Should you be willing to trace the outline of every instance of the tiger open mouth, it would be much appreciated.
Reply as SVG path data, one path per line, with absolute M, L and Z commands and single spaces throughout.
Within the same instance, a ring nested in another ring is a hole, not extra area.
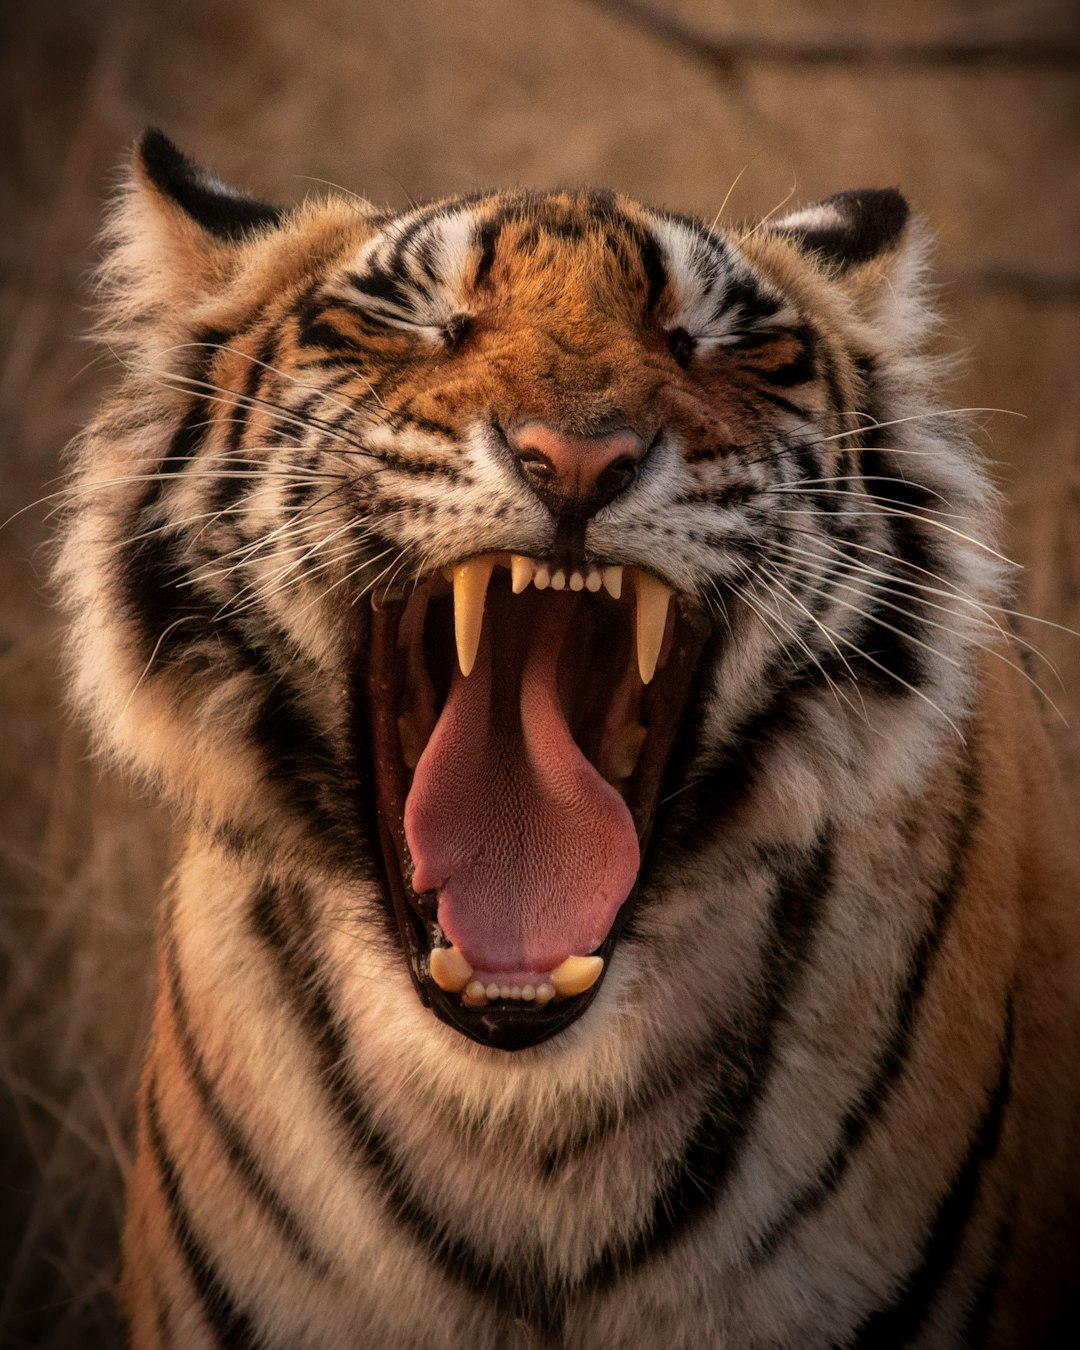
M 657 805 L 664 771 L 685 708 L 706 630 L 699 613 L 653 574 L 641 568 L 595 565 L 574 569 L 503 552 L 471 558 L 422 582 L 409 596 L 373 605 L 370 680 L 377 806 L 388 880 L 414 981 L 422 998 L 444 1021 L 481 1043 L 512 1050 L 543 1041 L 579 1017 L 595 994 L 627 914 Z

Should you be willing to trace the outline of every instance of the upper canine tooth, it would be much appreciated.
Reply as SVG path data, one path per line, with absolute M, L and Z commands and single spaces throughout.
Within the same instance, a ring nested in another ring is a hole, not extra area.
M 564 997 L 579 994 L 590 988 L 597 980 L 603 967 L 603 958 L 598 956 L 569 956 L 550 974 L 549 979 L 556 992 Z
M 611 566 L 603 569 L 603 585 L 615 600 L 621 598 L 623 570 L 622 566 Z
M 429 958 L 429 968 L 433 980 L 444 991 L 456 993 L 466 989 L 472 979 L 473 970 L 461 952 L 454 946 L 447 947 L 435 947 L 431 950 Z
M 638 570 L 636 574 L 636 631 L 638 668 L 643 683 L 648 684 L 654 676 L 663 642 L 672 590 L 648 573 Z
M 518 594 L 528 587 L 533 577 L 534 565 L 530 559 L 521 555 L 511 554 L 511 569 L 512 593 Z
M 473 669 L 480 641 L 487 586 L 494 566 L 494 556 L 485 555 L 454 566 L 453 579 L 455 634 L 459 665 L 463 675 L 468 676 Z

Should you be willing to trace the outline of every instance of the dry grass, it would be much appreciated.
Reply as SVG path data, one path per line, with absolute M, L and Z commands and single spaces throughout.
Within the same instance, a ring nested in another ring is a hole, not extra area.
M 312 0 L 300 7 L 283 0 L 10 0 L 0 13 L 0 89 L 9 102 L 0 159 L 0 517 L 48 491 L 64 443 L 90 412 L 111 374 L 77 338 L 86 327 L 84 281 L 102 197 L 124 147 L 144 123 L 158 123 L 221 173 L 279 200 L 302 196 L 310 173 L 395 202 L 486 183 L 601 181 L 711 217 L 743 166 L 731 210 L 750 217 L 771 209 L 797 180 L 802 200 L 850 186 L 901 183 L 939 230 L 949 344 L 970 356 L 954 392 L 961 403 L 1018 409 L 1027 419 L 987 418 L 986 443 L 1010 498 L 1013 547 L 1030 568 L 1025 605 L 1045 617 L 1080 628 L 1079 208 L 1075 69 L 1011 69 L 1006 61 L 972 68 L 839 64 L 817 69 L 767 57 L 722 69 L 590 0 L 551 0 L 541 20 L 526 0 Z M 165 821 L 88 761 L 85 741 L 61 714 L 56 632 L 45 585 L 49 526 L 42 508 L 0 530 L 0 1342 L 9 1347 L 108 1347 L 118 1339 L 111 1295 L 122 1179 L 129 1163 L 131 1097 L 147 1020 L 153 903 L 165 865 Z M 827 43 L 830 33 L 935 41 L 974 25 L 996 37 L 1076 38 L 1070 0 L 976 5 L 967 0 L 899 7 L 880 0 L 796 0 L 766 9 L 750 0 L 653 0 L 706 30 Z M 1035 636 L 1065 677 L 1055 697 L 1076 724 L 1080 711 L 1080 642 L 1052 629 Z M 1073 783 L 1080 784 L 1080 736 L 1059 733 Z

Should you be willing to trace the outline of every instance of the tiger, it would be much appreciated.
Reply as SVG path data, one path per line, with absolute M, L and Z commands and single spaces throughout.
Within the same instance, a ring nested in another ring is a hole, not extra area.
M 223 184 L 152 129 L 140 138 L 105 228 L 99 333 L 125 364 L 118 385 L 75 445 L 56 576 L 67 616 L 72 693 L 104 753 L 171 806 L 181 832 L 159 913 L 156 1010 L 139 1093 L 120 1286 L 133 1347 L 392 1347 L 404 1350 L 963 1347 L 1076 1344 L 1080 864 L 999 536 L 1000 503 L 964 415 L 943 400 L 926 230 L 896 188 L 849 191 L 749 224 L 704 221 L 594 188 L 485 190 L 392 210 L 336 189 L 284 210 Z

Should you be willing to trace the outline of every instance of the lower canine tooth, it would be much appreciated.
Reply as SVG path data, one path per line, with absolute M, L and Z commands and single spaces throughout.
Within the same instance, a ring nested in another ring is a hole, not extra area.
M 587 990 L 596 982 L 603 968 L 603 958 L 596 956 L 569 956 L 550 975 L 550 981 L 556 992 L 563 996 L 577 995 Z
M 489 555 L 472 559 L 453 568 L 453 582 L 455 634 L 459 665 L 463 675 L 468 676 L 473 669 L 481 637 L 486 591 L 494 564 L 494 557 Z
M 460 992 L 469 986 L 474 972 L 458 948 L 450 947 L 433 947 L 429 959 L 429 966 L 432 979 L 443 990 L 449 992 Z
M 403 760 L 407 768 L 411 770 L 416 768 L 424 748 L 422 736 L 412 713 L 404 713 L 398 717 L 398 726 Z
M 664 584 L 646 572 L 638 570 L 635 578 L 636 600 L 636 633 L 638 669 L 643 683 L 648 684 L 653 678 L 663 643 L 672 591 Z
M 619 734 L 608 753 L 605 777 L 613 783 L 622 782 L 632 775 L 637 765 L 641 750 L 647 735 L 646 728 L 635 722 L 627 724 Z

